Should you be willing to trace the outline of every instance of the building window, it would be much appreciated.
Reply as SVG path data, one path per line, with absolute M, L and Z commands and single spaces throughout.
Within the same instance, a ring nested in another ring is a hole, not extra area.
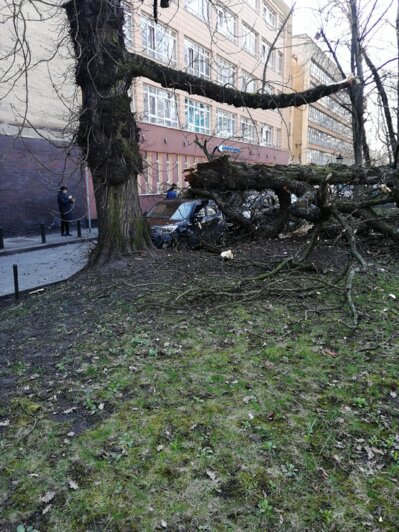
M 184 5 L 187 10 L 191 13 L 195 15 L 205 21 L 209 20 L 209 5 L 208 0 L 185 0 Z
M 265 63 L 268 58 L 268 65 L 271 69 L 276 70 L 277 64 L 277 50 L 273 49 L 269 56 L 269 52 L 271 48 L 271 44 L 267 41 L 264 39 L 262 39 L 261 50 L 261 57 L 263 62 Z
M 145 151 L 142 156 L 142 161 L 143 169 L 141 174 L 142 178 L 141 177 L 140 192 L 141 194 L 145 194 L 149 192 L 150 190 L 150 164 L 147 153 Z
M 312 60 L 311 63 L 310 72 L 312 77 L 316 79 L 319 83 L 323 84 L 327 84 L 327 85 L 335 82 L 334 78 L 328 74 Z
M 210 133 L 210 107 L 207 105 L 185 97 L 185 113 L 186 129 L 193 132 L 208 134 Z
M 244 23 L 243 24 L 243 28 L 242 43 L 243 49 L 250 53 L 251 55 L 255 56 L 257 51 L 257 36 L 255 32 L 248 26 Z
M 143 54 L 153 58 L 158 61 L 176 66 L 176 33 L 168 28 L 159 23 L 156 24 L 153 19 L 143 15 L 141 18 L 141 32 L 142 38 Z
M 217 82 L 223 85 L 230 85 L 234 87 L 235 85 L 236 68 L 233 64 L 218 56 L 217 61 Z
M 168 127 L 177 127 L 178 121 L 176 99 L 174 93 L 166 90 L 144 84 L 144 117 L 143 121 Z
M 276 128 L 275 135 L 275 148 L 280 149 L 282 149 L 282 129 L 280 128 Z
M 217 109 L 216 114 L 216 135 L 220 137 L 227 138 L 234 137 L 236 129 L 236 115 L 232 113 L 225 111 L 221 109 Z
M 327 133 L 311 127 L 308 127 L 308 141 L 310 144 L 314 144 L 343 153 L 352 153 L 352 144 L 345 141 L 341 139 Z
M 216 11 L 216 27 L 217 31 L 225 36 L 230 39 L 235 41 L 237 34 L 237 17 L 224 7 L 218 4 L 215 9 Z
M 267 2 L 263 2 L 263 17 L 265 21 L 272 29 L 276 29 L 277 28 L 278 18 L 277 13 Z
M 247 142 L 251 143 L 255 143 L 256 139 L 256 123 L 251 119 L 246 117 L 242 117 L 240 127 L 241 125 L 241 140 Z
M 257 84 L 256 79 L 254 79 L 252 75 L 247 72 L 243 70 L 242 69 L 241 82 L 241 91 L 244 92 L 252 93 L 256 93 L 257 89 Z
M 273 147 L 273 127 L 265 124 L 262 124 L 261 128 L 260 143 L 262 146 L 269 147 Z
M 251 7 L 256 11 L 258 10 L 258 0 L 247 0 L 247 4 Z
M 185 38 L 184 42 L 185 60 L 185 64 L 188 73 L 206 79 L 210 79 L 210 53 L 206 49 L 195 43 Z
M 283 74 L 284 66 L 284 58 L 283 51 L 282 53 L 279 49 L 277 52 L 277 72 L 281 74 L 282 72 Z
M 334 131 L 334 132 L 352 139 L 352 129 L 331 117 L 317 108 L 311 105 L 309 108 L 309 120 L 327 129 Z
M 122 3 L 122 7 L 124 12 L 124 21 L 123 28 L 125 45 L 128 49 L 133 47 L 133 17 L 131 9 L 129 5 L 125 3 Z

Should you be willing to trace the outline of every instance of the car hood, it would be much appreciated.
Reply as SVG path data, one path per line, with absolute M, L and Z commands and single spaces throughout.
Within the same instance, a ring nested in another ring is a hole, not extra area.
M 150 227 L 166 225 L 178 225 L 178 223 L 170 220 L 170 217 L 145 217 L 146 220 L 150 226 Z

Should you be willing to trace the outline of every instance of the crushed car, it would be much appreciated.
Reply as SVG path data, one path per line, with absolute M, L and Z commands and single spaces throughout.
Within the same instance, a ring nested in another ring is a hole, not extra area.
M 151 209 L 144 216 L 150 227 L 152 241 L 157 248 L 164 248 L 177 247 L 194 249 L 200 247 L 206 242 L 218 242 L 223 234 L 227 231 L 228 226 L 222 213 L 215 202 L 211 200 L 187 200 L 177 199 L 175 200 L 164 200 L 159 202 Z

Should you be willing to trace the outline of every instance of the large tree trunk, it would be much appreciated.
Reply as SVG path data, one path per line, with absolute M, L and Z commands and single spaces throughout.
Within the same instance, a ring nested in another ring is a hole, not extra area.
M 138 200 L 137 187 L 134 179 L 129 179 L 123 185 L 117 186 L 104 185 L 97 179 L 96 190 L 97 209 L 98 217 L 99 241 L 91 256 L 91 263 L 104 263 L 128 255 L 134 251 L 145 249 L 149 243 L 147 227 L 143 218 Z
M 386 204 L 399 204 L 399 175 L 398 170 L 386 167 L 370 168 L 356 166 L 348 167 L 339 165 L 323 166 L 309 165 L 273 166 L 232 162 L 229 156 L 225 155 L 206 163 L 201 163 L 186 171 L 186 179 L 189 183 L 193 194 L 214 199 L 225 214 L 238 225 L 248 232 L 255 232 L 269 236 L 275 236 L 282 230 L 290 215 L 313 222 L 323 222 L 340 213 L 357 217 L 367 226 L 399 241 L 399 231 L 397 227 L 397 219 L 391 218 L 391 223 L 382 219 L 373 209 Z M 239 210 L 232 215 L 228 203 L 224 200 L 231 192 L 260 191 L 273 190 L 278 197 L 280 209 L 277 217 L 266 233 L 258 220 L 247 220 Z M 361 192 L 350 199 L 331 193 L 330 185 L 351 185 L 354 189 L 358 188 Z M 291 206 L 291 192 L 300 197 L 298 202 Z M 380 192 L 372 186 L 379 185 Z
M 130 109 L 130 98 L 128 94 L 132 78 L 126 73 L 125 66 L 127 54 L 123 39 L 123 11 L 118 0 L 73 0 L 64 5 L 70 24 L 70 32 L 75 51 L 76 62 L 76 80 L 82 91 L 82 104 L 77 141 L 83 152 L 92 173 L 97 206 L 99 233 L 98 245 L 90 260 L 94 264 L 119 259 L 135 250 L 146 248 L 150 243 L 149 233 L 143 219 L 139 204 L 137 184 L 137 176 L 143 167 L 138 147 L 138 129 L 133 115 Z

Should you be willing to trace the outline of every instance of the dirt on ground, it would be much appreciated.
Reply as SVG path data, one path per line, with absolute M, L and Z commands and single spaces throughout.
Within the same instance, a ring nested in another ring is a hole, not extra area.
M 234 259 L 226 261 L 219 254 L 203 251 L 152 250 L 146 253 L 138 253 L 120 263 L 97 269 L 86 269 L 76 275 L 68 281 L 47 287 L 42 291 L 22 294 L 18 303 L 11 297 L 1 298 L 0 303 L 0 390 L 0 413 L 6 416 L 8 407 L 16 395 L 29 397 L 34 388 L 40 396 L 41 401 L 51 397 L 59 387 L 57 383 L 67 375 L 69 382 L 83 361 L 70 358 L 76 346 L 112 313 L 113 305 L 131 304 L 137 326 L 152 323 L 162 332 L 162 312 L 165 307 L 172 308 L 179 314 L 190 313 L 190 302 L 183 296 L 190 286 L 207 289 L 209 293 L 197 304 L 196 309 L 215 304 L 210 297 L 213 282 L 220 283 L 227 282 L 261 274 L 289 257 L 301 252 L 306 244 L 306 237 L 241 243 L 232 248 Z M 313 270 L 322 274 L 341 271 L 347 264 L 350 257 L 347 246 L 343 241 L 322 240 L 307 261 L 312 265 Z M 67 412 L 75 403 L 65 388 L 58 399 L 59 405 L 55 418 L 63 421 L 66 415 L 69 421 L 73 421 L 72 430 L 76 433 L 81 432 L 96 421 L 95 416 L 83 409 Z M 398 254 L 395 246 L 387 242 L 382 247 L 379 239 L 370 239 L 362 245 L 362 253 L 369 261 L 389 263 Z M 171 291 L 173 295 L 160 305 L 152 295 Z M 112 330 L 118 335 L 118 323 L 112 323 Z M 146 293 L 145 301 L 140 298 Z

